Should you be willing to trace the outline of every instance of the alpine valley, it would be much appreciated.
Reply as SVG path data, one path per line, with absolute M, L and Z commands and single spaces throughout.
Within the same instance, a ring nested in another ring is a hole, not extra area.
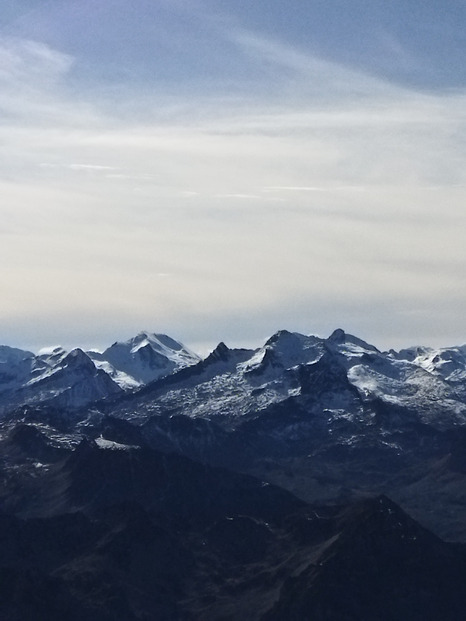
M 0 346 L 0 616 L 3 621 L 194 621 L 246 620 L 256 621 L 458 621 L 466 616 L 466 345 L 439 349 L 421 347 L 385 352 L 338 328 L 327 339 L 280 330 L 258 349 L 230 349 L 222 342 L 204 359 L 167 335 L 142 332 L 128 341 L 115 343 L 102 352 L 51 348 L 37 353 Z

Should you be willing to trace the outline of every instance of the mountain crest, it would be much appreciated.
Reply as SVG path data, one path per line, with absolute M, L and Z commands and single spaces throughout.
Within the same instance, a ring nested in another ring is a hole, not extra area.
M 212 362 L 221 361 L 226 362 L 229 360 L 230 350 L 224 342 L 220 342 L 217 346 L 209 355 L 206 359 L 206 362 Z

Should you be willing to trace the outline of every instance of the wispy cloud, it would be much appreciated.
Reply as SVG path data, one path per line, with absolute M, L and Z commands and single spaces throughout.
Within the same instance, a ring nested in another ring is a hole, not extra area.
M 0 78 L 4 84 L 29 85 L 39 86 L 43 88 L 52 84 L 58 79 L 69 71 L 73 63 L 73 57 L 56 50 L 41 42 L 10 37 L 1 37 L 0 42 Z
M 258 195 L 252 194 L 232 193 L 228 193 L 226 194 L 217 194 L 216 193 L 215 198 L 233 198 L 249 200 L 250 199 L 255 200 L 259 199 L 259 201 L 262 197 Z
M 263 192 L 273 192 L 277 191 L 284 192 L 318 192 L 325 191 L 325 189 L 321 187 L 309 186 L 271 186 L 263 188 Z
M 366 95 L 370 93 L 372 97 L 383 94 L 396 88 L 382 80 L 351 68 L 343 66 L 297 49 L 290 45 L 255 33 L 240 29 L 231 31 L 230 38 L 252 62 L 259 63 L 265 67 L 265 71 L 280 80 L 276 87 L 288 86 L 301 93 L 326 100 L 331 100 L 336 96 L 347 99 L 356 96 Z
M 71 170 L 82 171 L 104 171 L 115 170 L 115 167 L 102 165 L 88 164 L 70 164 L 69 167 Z
M 411 304 L 428 306 L 434 298 L 466 290 L 459 266 L 466 260 L 464 241 L 466 96 L 464 92 L 427 94 L 395 86 L 239 29 L 228 36 L 253 63 L 268 63 L 274 95 L 260 89 L 240 100 L 218 91 L 211 99 L 194 87 L 190 101 L 155 91 L 134 94 L 125 111 L 114 110 L 104 94 L 85 91 L 78 97 L 71 70 L 74 59 L 42 44 L 4 38 L 0 52 L 3 67 L 0 108 L 8 113 L 8 123 L 0 123 L 0 139 L 4 147 L 0 162 L 0 187 L 4 232 L 0 249 L 0 288 L 4 292 L 1 317 L 7 326 L 34 312 L 45 327 L 51 302 L 67 324 L 119 314 L 136 328 L 157 320 L 166 325 L 198 312 L 206 334 L 221 314 L 234 313 L 251 321 L 269 311 L 270 325 L 280 321 L 302 325 L 318 315 L 322 324 L 339 318 L 333 308 L 345 308 L 355 323 L 364 306 L 380 314 L 379 326 L 398 313 L 404 317 Z M 466 306 L 466 295 L 455 293 L 458 326 Z M 361 300 L 351 311 L 349 300 Z
M 111 170 L 117 170 L 111 166 L 92 164 L 56 164 L 45 162 L 39 164 L 40 168 L 51 169 L 67 169 L 77 171 L 103 172 L 107 172 Z

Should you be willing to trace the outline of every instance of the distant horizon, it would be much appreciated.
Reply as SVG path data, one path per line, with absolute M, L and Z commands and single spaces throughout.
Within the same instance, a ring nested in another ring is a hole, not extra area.
M 310 331 L 306 332 L 283 327 L 278 329 L 266 336 L 242 341 L 229 341 L 221 338 L 217 341 L 192 342 L 171 333 L 142 329 L 130 335 L 118 336 L 108 341 L 93 342 L 85 339 L 81 342 L 70 341 L 66 342 L 58 342 L 47 344 L 30 346 L 11 343 L 1 342 L 0 346 L 5 346 L 31 352 L 35 355 L 50 353 L 54 348 L 61 348 L 68 352 L 74 349 L 81 349 L 85 351 L 95 351 L 100 353 L 115 343 L 127 342 L 142 333 L 169 336 L 182 344 L 194 353 L 204 358 L 208 355 L 222 342 L 231 349 L 239 348 L 252 349 L 260 349 L 273 335 L 282 330 L 307 336 L 313 336 L 323 339 L 327 339 L 337 330 L 341 329 L 348 335 L 354 336 L 375 347 L 382 352 L 387 352 L 391 350 L 398 351 L 415 347 L 423 347 L 435 349 L 446 349 L 466 345 L 466 341 L 453 343 L 438 343 L 434 344 L 425 342 L 402 343 L 395 346 L 383 346 L 361 334 L 350 331 L 339 326 L 325 334 Z

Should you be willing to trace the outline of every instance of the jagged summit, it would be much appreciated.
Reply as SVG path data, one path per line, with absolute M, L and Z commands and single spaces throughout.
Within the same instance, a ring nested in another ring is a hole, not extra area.
M 132 351 L 136 351 L 141 347 L 148 345 L 161 352 L 168 351 L 177 351 L 188 350 L 185 346 L 179 342 L 165 334 L 158 333 L 154 333 L 145 330 L 140 332 L 136 335 L 123 342 L 118 341 L 112 344 L 112 347 L 119 345 L 131 346 Z
M 258 350 L 250 364 L 250 370 L 254 369 L 259 366 L 263 369 L 267 366 L 279 368 L 290 368 L 298 364 L 303 364 L 315 361 L 323 354 L 322 346 L 323 340 L 315 336 L 307 336 L 296 332 L 292 332 L 285 330 L 280 330 L 267 340 L 263 347 Z
M 63 360 L 63 366 L 71 366 L 86 365 L 88 366 L 93 364 L 90 358 L 83 350 L 79 348 L 75 348 L 68 353 Z
M 345 342 L 346 340 L 346 334 L 344 330 L 340 328 L 336 328 L 328 338 L 327 340 L 333 342 L 340 344 Z
M 155 348 L 159 348 L 163 351 L 190 351 L 183 344 L 165 334 L 159 333 L 152 333 L 148 331 L 140 331 L 134 338 L 129 340 L 134 343 L 135 348 L 136 347 L 144 346 L 148 344 Z
M 343 329 L 339 328 L 333 331 L 333 332 L 326 340 L 327 345 L 331 345 L 342 346 L 346 345 L 353 348 L 355 352 L 357 347 L 362 350 L 366 350 L 376 352 L 380 351 L 374 346 L 370 344 L 363 340 L 353 335 L 346 333 Z
M 206 359 L 206 363 L 213 362 L 222 361 L 226 362 L 229 358 L 230 351 L 231 351 L 228 347 L 224 342 L 220 342 L 212 352 L 210 353 Z

